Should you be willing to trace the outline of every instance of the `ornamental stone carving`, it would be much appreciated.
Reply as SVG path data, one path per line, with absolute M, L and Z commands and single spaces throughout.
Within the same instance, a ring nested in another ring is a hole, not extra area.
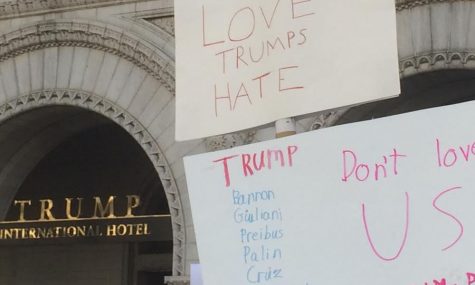
M 433 69 L 440 64 L 442 68 L 448 65 L 457 64 L 461 67 L 471 67 L 475 66 L 475 51 L 465 50 L 467 51 L 436 52 L 432 52 L 411 57 L 403 59 L 401 59 L 399 65 L 400 73 L 402 77 L 410 75 L 415 72 L 425 69 Z
M 174 93 L 175 71 L 173 60 L 170 59 L 156 47 L 150 45 L 121 31 L 113 29 L 110 25 L 106 27 L 98 24 L 74 22 L 68 21 L 62 21 L 58 22 L 43 22 L 0 36 L 0 62 L 27 52 L 50 47 L 71 46 L 84 47 L 101 50 L 121 57 L 128 60 L 144 70 L 163 84 L 170 92 Z
M 214 151 L 232 148 L 238 146 L 252 143 L 254 140 L 256 132 L 254 131 L 248 131 L 246 132 L 240 132 L 222 135 L 212 137 L 205 139 L 207 151 Z
M 41 13 L 60 12 L 75 9 L 106 6 L 110 5 L 127 3 L 128 2 L 140 2 L 140 0 L 14 0 L 10 1 L 5 1 L 0 4 L 0 19 L 10 18 L 19 16 L 41 14 Z
M 164 16 L 166 17 L 162 17 L 150 18 L 146 19 L 146 20 L 155 25 L 159 27 L 164 31 L 169 34 L 169 35 L 174 37 L 175 35 L 175 28 L 174 17 L 172 16 Z
M 396 7 L 397 11 L 414 8 L 414 7 L 433 4 L 437 3 L 450 2 L 451 2 L 474 1 L 472 0 L 396 0 Z
M 20 16 L 41 14 L 53 12 L 59 12 L 77 9 L 114 5 L 126 3 L 141 2 L 141 0 L 13 0 L 0 3 L 0 19 L 6 19 Z M 396 9 L 399 11 L 433 3 L 449 2 L 464 1 L 474 1 L 472 0 L 396 0 Z
M 334 111 L 323 113 L 319 113 L 321 114 L 317 115 L 310 127 L 310 131 L 328 127 L 333 125 L 342 117 L 345 112 L 349 110 L 349 108 L 341 108 L 339 109 Z

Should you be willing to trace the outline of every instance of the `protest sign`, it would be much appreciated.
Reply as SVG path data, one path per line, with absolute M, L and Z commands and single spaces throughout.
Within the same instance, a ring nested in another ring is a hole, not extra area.
M 204 0 L 186 1 L 175 1 L 176 47 L 176 140 L 184 140 L 227 133 L 268 123 L 282 118 L 391 97 L 399 94 L 399 74 L 397 53 L 395 5 L 394 0 L 251 0 L 228 1 Z
M 204 284 L 208 285 L 229 284 L 310 285 L 327 284 L 408 285 L 475 284 L 475 259 L 472 252 L 475 247 L 475 132 L 472 125 L 475 120 L 475 102 L 467 103 L 319 130 L 281 139 L 185 158 L 185 164 L 189 193 Z

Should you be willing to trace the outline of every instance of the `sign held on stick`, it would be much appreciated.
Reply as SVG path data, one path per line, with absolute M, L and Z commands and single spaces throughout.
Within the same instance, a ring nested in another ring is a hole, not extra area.
M 475 209 L 473 205 L 475 198 L 475 143 L 472 123 L 475 119 L 475 101 L 457 105 L 422 111 L 354 124 L 335 127 L 213 153 L 209 153 L 185 158 L 185 168 L 200 260 L 203 267 L 203 282 L 208 285 L 218 285 L 224 282 L 229 285 L 258 284 L 278 285 L 287 284 L 307 285 L 327 284 L 331 285 L 352 284 L 386 285 L 437 285 L 446 284 L 469 285 L 475 284 L 475 260 L 470 252 L 475 246 Z
M 176 30 L 176 140 L 185 140 L 231 132 L 271 122 L 283 118 L 344 106 L 391 97 L 400 94 L 396 36 L 395 6 L 393 0 L 244 0 L 235 1 L 200 0 L 196 1 L 175 1 Z M 201 125 L 189 124 L 190 121 L 199 121 Z

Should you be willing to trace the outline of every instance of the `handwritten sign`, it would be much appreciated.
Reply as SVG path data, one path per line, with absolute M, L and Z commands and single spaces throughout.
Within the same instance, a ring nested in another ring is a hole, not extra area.
M 320 130 L 277 140 L 185 158 L 185 164 L 200 261 L 203 266 L 203 282 L 208 285 L 228 284 L 315 285 L 367 284 L 372 285 L 475 285 L 475 206 L 475 132 L 473 126 L 475 119 L 475 102 L 457 105 Z
M 237 1 L 197 0 L 195 1 L 175 1 L 176 33 L 176 140 L 184 140 L 226 133 L 267 123 L 282 118 L 395 96 L 399 93 L 399 82 L 396 35 L 395 5 L 394 0 L 242 0 Z M 190 124 L 197 121 L 201 124 Z

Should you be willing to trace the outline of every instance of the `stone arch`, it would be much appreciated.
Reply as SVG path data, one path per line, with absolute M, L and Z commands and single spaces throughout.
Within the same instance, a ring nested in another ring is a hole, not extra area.
M 397 11 L 398 45 L 400 72 L 401 77 L 406 77 L 417 73 L 445 69 L 461 69 L 466 68 L 471 69 L 475 68 L 475 17 L 475 2 L 458 0 L 427 0 L 423 1 L 407 0 L 398 0 L 396 7 Z
M 170 91 L 174 92 L 174 63 L 166 54 L 160 51 L 159 47 L 153 45 L 110 25 L 106 25 L 98 22 L 93 23 L 89 22 L 58 20 L 52 21 L 45 21 L 32 25 L 26 26 L 18 30 L 5 34 L 0 37 L 0 62 L 31 51 L 52 47 L 84 47 L 104 51 L 108 53 L 116 55 L 129 61 L 139 67 L 158 80 Z
M 143 148 L 153 163 L 162 182 L 167 196 L 172 219 L 174 245 L 173 268 L 173 276 L 184 276 L 186 272 L 186 231 L 185 216 L 178 187 L 171 164 L 167 162 L 166 155 L 161 149 L 162 145 L 172 148 L 176 145 L 173 138 L 174 106 L 174 62 L 156 46 L 110 25 L 98 23 L 71 21 L 44 21 L 0 36 L 0 122 L 22 112 L 43 106 L 58 105 L 71 105 L 90 110 L 113 120 L 129 132 Z M 187 149 L 193 149 L 199 142 L 186 144 Z M 65 66 L 72 66 L 66 73 L 60 69 Z M 180 164 L 174 168 L 182 171 Z M 73 64 L 77 56 L 78 64 Z M 172 159 L 179 160 L 175 154 Z M 71 60 L 63 63 L 64 58 Z
M 105 99 L 90 93 L 78 90 L 60 89 L 44 90 L 21 96 L 7 102 L 0 106 L 0 123 L 4 122 L 12 117 L 30 110 L 48 106 L 73 106 L 88 110 L 108 118 L 113 121 L 124 129 L 133 137 L 146 153 L 156 170 L 161 181 L 167 197 L 172 219 L 172 224 L 174 235 L 174 259 L 173 270 L 175 275 L 180 275 L 182 271 L 184 255 L 183 247 L 185 242 L 184 238 L 183 219 L 179 194 L 174 180 L 167 162 L 162 152 L 148 131 L 131 115 L 125 110 L 113 103 Z M 22 175 L 17 175 L 6 176 L 0 173 L 0 177 L 7 186 L 18 186 L 15 180 L 21 179 Z M 22 165 L 19 171 L 26 171 L 35 165 Z M 38 161 L 41 157 L 33 158 L 33 163 Z M 88 121 L 84 123 L 80 128 L 88 125 Z M 39 141 L 31 141 L 35 144 Z M 15 187 L 10 190 L 14 191 Z M 51 135 L 51 131 L 47 134 Z

